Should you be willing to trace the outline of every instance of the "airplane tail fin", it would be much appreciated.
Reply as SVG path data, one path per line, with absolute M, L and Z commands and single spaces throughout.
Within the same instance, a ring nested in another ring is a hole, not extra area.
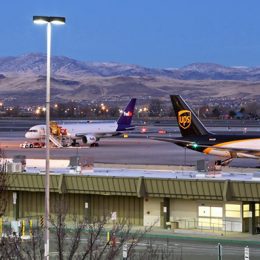
M 208 135 L 210 134 L 202 123 L 199 119 L 195 114 L 194 112 L 182 98 L 180 95 L 171 95 L 171 101 L 174 109 L 178 124 L 180 130 L 183 137 L 194 136 Z
M 129 130 L 128 129 L 132 127 L 131 126 L 132 119 L 134 112 L 136 102 L 136 98 L 132 98 L 117 121 L 118 127 L 117 131 Z

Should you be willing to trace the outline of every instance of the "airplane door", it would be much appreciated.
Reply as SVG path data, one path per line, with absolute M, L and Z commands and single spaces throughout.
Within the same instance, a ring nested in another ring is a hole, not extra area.
M 39 133 L 41 137 L 44 136 L 45 136 L 45 129 L 44 128 L 40 128 Z

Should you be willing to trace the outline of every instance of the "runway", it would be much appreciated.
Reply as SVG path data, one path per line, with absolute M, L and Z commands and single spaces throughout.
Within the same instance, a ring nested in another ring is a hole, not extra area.
M 197 160 L 202 159 L 213 160 L 218 159 L 213 156 L 206 155 L 183 148 L 171 143 L 152 140 L 145 138 L 105 138 L 100 140 L 99 147 L 89 147 L 85 145 L 81 147 L 61 148 L 51 148 L 50 156 L 54 159 L 68 159 L 69 157 L 78 155 L 86 161 L 96 163 L 126 164 L 143 165 L 196 165 Z M 0 132 L 0 145 L 4 152 L 6 158 L 11 158 L 16 155 L 24 155 L 28 158 L 45 159 L 45 149 L 41 148 L 27 149 L 19 148 L 19 144 L 25 141 L 24 132 Z M 258 160 L 248 159 L 234 159 L 229 166 L 238 167 L 259 167 L 260 163 Z

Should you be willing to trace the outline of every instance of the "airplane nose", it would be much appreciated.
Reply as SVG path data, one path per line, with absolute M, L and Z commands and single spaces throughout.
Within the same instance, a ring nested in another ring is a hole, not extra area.
M 30 138 L 30 133 L 28 132 L 25 133 L 25 138 Z

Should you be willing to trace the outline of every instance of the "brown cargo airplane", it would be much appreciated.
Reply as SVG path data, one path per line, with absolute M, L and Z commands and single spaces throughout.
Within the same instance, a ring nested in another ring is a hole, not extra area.
M 225 160 L 221 161 L 222 165 L 226 165 L 234 158 L 249 158 L 260 159 L 260 135 L 240 134 L 216 134 L 209 132 L 195 114 L 194 112 L 179 95 L 171 95 L 171 100 L 176 116 L 178 124 L 182 137 L 177 138 L 165 137 L 153 137 L 153 139 L 171 142 L 183 147 L 200 152 L 207 154 L 214 155 L 227 158 Z

